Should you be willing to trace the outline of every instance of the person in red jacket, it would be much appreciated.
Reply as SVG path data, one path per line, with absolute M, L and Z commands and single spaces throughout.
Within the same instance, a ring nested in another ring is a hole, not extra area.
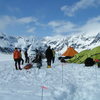
M 21 70 L 20 63 L 21 54 L 20 51 L 19 52 L 17 48 L 16 47 L 13 53 L 13 58 L 15 62 L 15 67 L 17 71 L 18 69 Z

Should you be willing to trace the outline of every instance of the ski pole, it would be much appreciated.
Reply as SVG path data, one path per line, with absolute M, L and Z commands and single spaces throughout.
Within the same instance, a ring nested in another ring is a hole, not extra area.
M 43 100 L 43 87 L 42 89 L 42 93 L 41 100 Z
M 49 89 L 47 87 L 43 86 L 41 86 L 42 89 L 41 100 L 43 100 L 43 95 L 44 91 L 42 90 L 47 89 Z
M 63 83 L 63 62 L 62 64 L 62 85 Z

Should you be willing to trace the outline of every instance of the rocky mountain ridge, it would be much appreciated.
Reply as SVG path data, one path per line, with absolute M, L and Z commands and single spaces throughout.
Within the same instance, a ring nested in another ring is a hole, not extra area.
M 15 47 L 16 47 L 20 48 L 24 50 L 26 48 L 30 49 L 29 50 L 29 52 L 37 48 L 41 47 L 46 49 L 49 45 L 53 48 L 58 52 L 62 53 L 63 52 L 67 49 L 68 46 L 71 46 L 78 51 L 81 51 L 87 49 L 91 49 L 97 46 L 100 46 L 100 33 L 95 34 L 91 35 L 85 34 L 86 33 L 79 34 L 65 35 L 61 35 L 49 36 L 41 38 L 38 38 L 34 36 L 25 37 L 21 37 L 9 36 L 3 33 L 0 33 L 0 52 L 9 53 L 11 53 Z

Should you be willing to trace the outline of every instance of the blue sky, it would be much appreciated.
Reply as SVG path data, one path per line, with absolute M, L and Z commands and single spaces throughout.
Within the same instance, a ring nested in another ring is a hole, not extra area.
M 84 33 L 82 32 L 89 33 L 95 33 L 100 32 L 100 0 L 0 0 L 0 32 L 3 32 L 9 35 L 23 36 L 27 36 L 34 35 L 42 37 L 46 36 L 50 35 L 49 36 L 57 34 L 63 34 L 80 33 Z

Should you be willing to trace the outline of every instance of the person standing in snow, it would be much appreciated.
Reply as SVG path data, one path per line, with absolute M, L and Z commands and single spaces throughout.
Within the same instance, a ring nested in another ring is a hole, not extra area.
M 29 63 L 29 59 L 28 54 L 26 49 L 24 53 L 25 57 L 25 63 Z
M 22 49 L 19 50 L 21 55 L 20 60 L 22 63 L 23 66 L 24 62 L 24 61 L 22 57 L 21 50 Z
M 41 51 L 37 50 L 36 51 L 36 55 L 35 59 L 37 64 L 37 68 L 39 68 L 40 69 L 42 65 L 42 55 Z
M 13 53 L 13 58 L 15 62 L 15 66 L 16 70 L 19 70 L 17 69 L 22 70 L 20 66 L 20 61 L 21 55 L 20 50 L 19 52 L 17 48 L 16 47 Z
M 45 53 L 47 61 L 47 64 L 48 68 L 51 67 L 51 61 L 53 57 L 53 53 L 50 47 L 51 46 L 49 46 L 46 51 Z
M 52 47 L 53 58 L 52 56 L 52 61 L 54 64 L 55 58 L 55 51 Z

